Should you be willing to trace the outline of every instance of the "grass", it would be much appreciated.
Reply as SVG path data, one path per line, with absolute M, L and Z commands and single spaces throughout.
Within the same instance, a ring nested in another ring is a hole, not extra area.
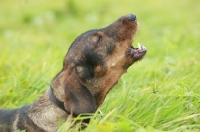
M 200 27 L 199 21 L 200 3 L 196 0 L 191 1 L 187 0 L 182 1 L 180 0 L 175 1 L 169 0 L 160 1 L 156 0 L 148 1 L 143 0 L 137 1 L 106 0 L 91 2 L 85 1 L 61 0 L 56 2 L 44 0 L 42 1 L 37 0 L 33 1 L 23 0 L 18 1 L 2 0 L 0 6 L 0 78 L 0 107 L 5 108 L 15 108 L 30 103 L 39 98 L 42 93 L 47 90 L 52 79 L 61 69 L 63 59 L 72 41 L 83 32 L 89 29 L 104 27 L 111 23 L 121 16 L 133 12 L 137 15 L 138 20 L 140 24 L 140 30 L 134 42 L 134 46 L 139 42 L 147 47 L 148 53 L 144 59 L 130 67 L 127 73 L 123 75 L 118 84 L 107 96 L 103 104 L 100 109 L 103 113 L 103 118 L 97 113 L 92 116 L 91 122 L 84 131 L 89 132 L 109 132 L 107 131 L 126 132 L 134 131 L 141 132 L 146 131 L 150 132 L 159 131 L 200 131 L 200 124 L 200 59 L 199 31 Z M 78 131 L 77 128 L 70 128 L 71 123 L 68 121 L 62 125 L 60 131 Z M 82 117 L 76 117 L 77 120 Z

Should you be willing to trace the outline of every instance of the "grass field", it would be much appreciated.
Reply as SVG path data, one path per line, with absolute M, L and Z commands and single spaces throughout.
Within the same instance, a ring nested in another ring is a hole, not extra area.
M 197 0 L 165 0 L 161 1 L 157 0 L 153 0 L 149 1 L 143 0 L 134 1 L 130 0 L 106 0 L 96 1 L 62 0 L 56 1 L 48 0 L 36 0 L 32 1 L 28 0 L 18 0 L 14 1 L 8 0 L 2 0 L 0 6 L 0 108 L 15 108 L 32 102 L 41 96 L 41 94 L 47 90 L 52 79 L 61 69 L 63 59 L 72 41 L 79 35 L 89 29 L 105 27 L 121 16 L 132 12 L 136 14 L 140 25 L 139 31 L 133 44 L 135 46 L 138 42 L 149 50 L 144 59 L 130 67 L 127 73 L 123 75 L 113 90 L 109 93 L 100 109 L 104 113 L 102 118 L 97 114 L 94 115 L 89 125 L 84 131 L 87 132 L 130 132 L 135 131 L 139 132 L 170 131 L 200 131 L 200 29 L 200 2 Z M 71 129 L 69 121 L 62 125 L 60 131 L 77 131 L 76 127 Z

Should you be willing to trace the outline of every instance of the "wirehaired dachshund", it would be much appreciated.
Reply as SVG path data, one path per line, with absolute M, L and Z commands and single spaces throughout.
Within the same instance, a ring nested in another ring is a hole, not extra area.
M 0 132 L 10 132 L 20 130 L 25 130 L 28 132 L 56 132 L 59 128 L 58 122 L 65 122 L 69 116 L 75 117 L 80 114 L 89 113 L 94 113 L 103 102 L 107 94 L 114 86 L 122 75 L 135 62 L 143 58 L 147 51 L 145 47 L 139 45 L 137 49 L 131 45 L 134 37 L 137 31 L 138 26 L 137 22 L 136 15 L 132 14 L 128 14 L 119 18 L 119 19 L 110 25 L 104 28 L 90 30 L 77 37 L 71 45 L 64 59 L 62 70 L 58 73 L 52 81 L 49 89 L 37 100 L 31 104 L 12 110 L 0 109 Z

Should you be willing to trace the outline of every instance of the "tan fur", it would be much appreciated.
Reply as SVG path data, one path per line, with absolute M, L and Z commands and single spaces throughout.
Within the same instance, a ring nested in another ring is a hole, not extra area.
M 132 47 L 131 44 L 136 33 L 137 29 L 137 20 L 135 14 L 130 14 L 120 18 L 112 24 L 105 28 L 90 30 L 82 34 L 73 42 L 66 55 L 64 60 L 62 69 L 52 81 L 49 90 L 33 103 L 18 109 L 10 110 L 0 110 L 0 132 L 9 132 L 19 130 L 25 130 L 28 132 L 55 132 L 59 129 L 59 125 L 66 121 L 70 117 L 75 117 L 81 114 L 94 113 L 102 104 L 107 94 L 117 83 L 120 78 L 134 62 L 141 60 L 146 53 L 147 50 L 143 47 L 140 49 Z M 89 119 L 83 120 L 83 124 L 88 123 Z

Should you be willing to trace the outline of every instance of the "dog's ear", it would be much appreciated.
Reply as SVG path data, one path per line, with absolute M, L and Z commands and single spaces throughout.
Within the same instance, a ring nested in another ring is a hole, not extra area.
M 83 113 L 94 113 L 96 109 L 96 102 L 93 96 L 89 90 L 88 90 L 86 86 L 83 85 L 79 76 L 77 73 L 78 73 L 80 74 L 80 70 L 84 70 L 84 72 L 88 72 L 86 67 L 86 69 L 80 67 L 76 67 L 78 68 L 68 69 L 67 68 L 68 72 L 67 73 L 68 75 L 66 79 L 67 81 L 65 84 L 64 93 L 65 91 L 65 96 L 64 103 L 65 109 L 71 113 L 72 114 L 76 116 Z

